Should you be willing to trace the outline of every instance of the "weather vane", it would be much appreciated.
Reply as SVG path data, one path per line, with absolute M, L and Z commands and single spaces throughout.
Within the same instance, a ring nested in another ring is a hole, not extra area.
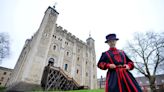
M 57 4 L 57 2 L 55 2 L 53 6 L 54 9 Z
M 91 31 L 89 31 L 89 37 L 91 37 Z

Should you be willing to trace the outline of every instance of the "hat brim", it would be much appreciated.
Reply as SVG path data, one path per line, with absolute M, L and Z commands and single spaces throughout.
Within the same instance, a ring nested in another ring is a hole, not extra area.
M 120 39 L 116 38 L 117 39 L 110 39 L 104 42 L 107 43 L 108 43 L 108 41 L 112 40 L 116 40 L 116 41 Z

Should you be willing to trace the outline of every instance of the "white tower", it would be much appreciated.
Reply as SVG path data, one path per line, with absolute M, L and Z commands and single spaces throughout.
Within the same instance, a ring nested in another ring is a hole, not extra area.
M 50 44 L 51 44 L 52 35 L 56 30 L 56 23 L 57 17 L 59 13 L 53 8 L 49 6 L 45 13 L 44 17 L 40 26 L 38 30 L 31 39 L 26 40 L 26 42 L 19 58 L 17 62 L 13 72 L 11 76 L 11 78 L 7 84 L 8 88 L 7 90 L 13 90 L 22 91 L 27 90 L 25 91 L 31 90 L 37 86 L 40 86 L 41 79 L 43 70 L 45 65 L 47 64 L 46 60 Z
M 87 86 L 91 89 L 93 89 L 97 88 L 97 80 L 96 57 L 95 52 L 94 39 L 90 37 L 88 38 L 86 43 L 81 40 L 73 35 L 69 32 L 61 27 L 62 26 L 57 26 L 56 23 L 57 17 L 59 13 L 55 10 L 55 7 L 48 7 L 48 8 L 45 13 L 45 15 L 40 26 L 38 30 L 31 39 L 27 39 L 24 46 L 19 58 L 14 69 L 10 79 L 7 85 L 8 86 L 7 90 L 24 91 L 31 91 L 32 89 L 36 89 L 36 87 L 40 87 L 41 79 L 44 67 L 47 65 L 48 61 L 50 58 L 54 60 L 54 66 L 56 67 L 60 67 L 69 77 L 74 79 L 80 86 Z

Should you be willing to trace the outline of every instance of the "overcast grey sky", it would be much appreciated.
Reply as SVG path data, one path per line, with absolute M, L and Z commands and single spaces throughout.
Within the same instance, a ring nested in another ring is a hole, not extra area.
M 151 30 L 159 32 L 164 30 L 164 0 L 0 0 L 0 32 L 8 32 L 10 36 L 11 42 L 11 55 L 0 64 L 2 66 L 10 68 L 14 68 L 15 65 L 22 49 L 26 39 L 30 38 L 36 31 L 38 29 L 44 15 L 44 13 L 48 6 L 53 6 L 57 1 L 56 10 L 60 13 L 57 20 L 57 24 L 61 26 L 85 42 L 89 36 L 89 32 L 91 31 L 91 35 L 95 41 L 96 57 L 97 62 L 100 57 L 102 52 L 108 50 L 108 45 L 104 43 L 106 35 L 110 33 L 116 33 L 119 39 L 117 46 L 121 50 L 126 43 L 126 40 L 131 39 L 134 32 L 142 32 Z M 98 79 L 102 74 L 105 78 L 106 71 L 102 72 L 103 71 L 98 69 Z

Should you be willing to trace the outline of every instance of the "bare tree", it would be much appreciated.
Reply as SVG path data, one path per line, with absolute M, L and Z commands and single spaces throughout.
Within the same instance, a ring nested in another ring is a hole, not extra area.
M 128 41 L 128 46 L 127 44 L 126 50 L 131 54 L 130 56 L 134 59 L 135 63 L 135 68 L 146 77 L 148 78 L 151 90 L 153 91 L 151 92 L 156 92 L 156 88 L 155 84 L 156 74 L 160 72 L 158 71 L 163 68 L 160 67 L 164 66 L 164 33 L 147 32 L 145 33 L 135 33 L 134 35 L 134 39 L 130 41 Z
M 6 58 L 9 54 L 9 49 L 10 51 L 9 46 L 9 35 L 6 33 L 0 33 L 0 64 L 4 58 Z

